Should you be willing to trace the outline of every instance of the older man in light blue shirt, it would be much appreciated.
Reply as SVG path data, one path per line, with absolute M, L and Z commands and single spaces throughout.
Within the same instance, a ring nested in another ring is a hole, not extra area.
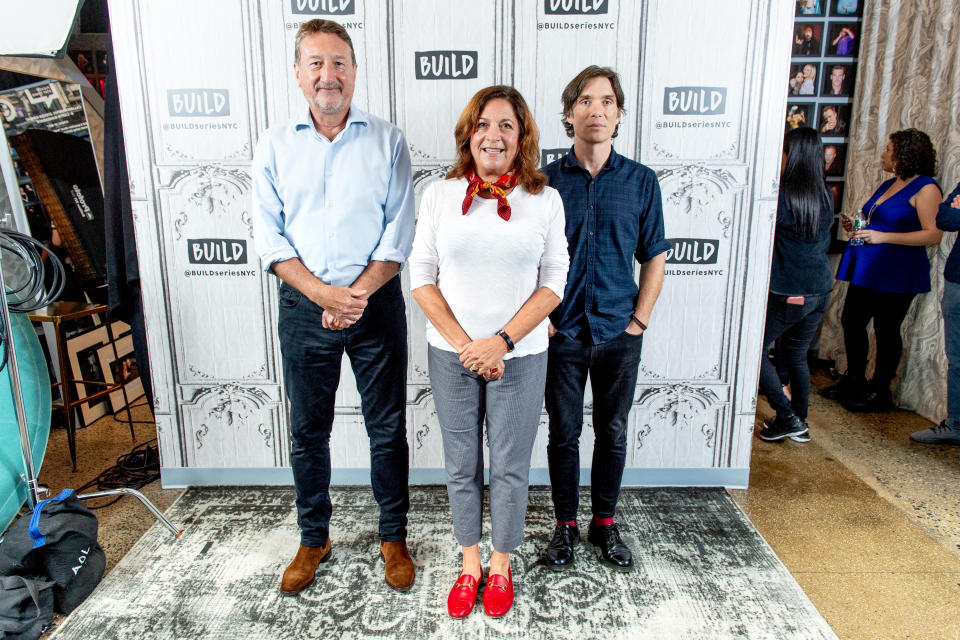
M 255 161 L 258 216 L 255 222 L 257 245 L 265 270 L 270 273 L 274 263 L 297 257 L 311 273 L 324 283 L 344 287 L 350 287 L 373 260 L 402 264 L 408 256 L 414 233 L 414 196 L 409 153 L 400 130 L 385 121 L 370 116 L 353 105 L 344 128 L 332 141 L 315 130 L 309 108 L 299 118 L 267 132 L 258 147 Z
M 332 509 L 329 493 L 331 467 L 329 444 L 342 355 L 347 352 L 356 379 L 371 452 L 371 485 L 380 509 L 379 536 L 387 584 L 403 592 L 413 585 L 415 570 L 406 546 L 408 498 L 408 454 L 405 420 L 405 381 L 407 361 L 406 320 L 398 270 L 410 253 L 414 232 L 414 194 L 409 153 L 400 129 L 351 105 L 357 64 L 349 35 L 339 24 L 325 19 L 304 22 L 296 36 L 295 74 L 309 106 L 298 118 L 265 131 L 258 142 L 253 164 L 256 245 L 265 270 L 281 278 L 278 324 L 286 393 L 290 403 L 291 461 L 296 489 L 301 546 L 282 576 L 280 588 L 284 595 L 294 595 L 313 583 L 316 567 L 330 555 L 329 525 Z

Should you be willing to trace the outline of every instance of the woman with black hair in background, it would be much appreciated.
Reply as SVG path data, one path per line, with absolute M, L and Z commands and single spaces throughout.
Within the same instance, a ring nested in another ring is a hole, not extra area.
M 775 365 L 765 356 L 761 360 L 760 389 L 777 413 L 766 421 L 758 435 L 762 440 L 779 441 L 789 437 L 798 442 L 810 441 L 809 429 L 806 423 L 810 380 L 807 358 L 807 350 L 825 312 L 833 282 L 833 275 L 827 257 L 833 214 L 833 201 L 824 179 L 823 146 L 818 133 L 811 128 L 801 127 L 788 132 L 785 137 L 767 313 L 763 346 L 765 355 L 776 340 L 780 339 L 782 362 L 789 374 L 792 399 L 785 396 Z
M 902 353 L 901 326 L 915 295 L 930 291 L 930 265 L 925 246 L 939 244 L 942 234 L 935 224 L 942 193 L 933 176 L 936 168 L 936 154 L 929 135 L 913 128 L 892 133 L 881 159 L 883 170 L 896 176 L 882 183 L 862 208 L 868 223 L 866 227 L 852 233 L 853 242 L 848 244 L 838 269 L 837 279 L 850 281 L 841 318 L 847 359 L 847 373 L 839 382 L 821 392 L 823 396 L 840 401 L 850 411 L 885 411 L 892 407 L 890 384 L 895 377 Z M 872 318 L 876 342 L 876 364 L 873 378 L 869 384 L 864 380 L 868 353 L 867 324 Z M 848 233 L 853 230 L 851 218 L 844 216 L 842 222 Z

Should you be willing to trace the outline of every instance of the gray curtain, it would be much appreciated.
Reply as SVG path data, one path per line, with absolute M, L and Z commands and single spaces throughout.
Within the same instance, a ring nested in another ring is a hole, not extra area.
M 938 154 L 938 180 L 946 196 L 960 178 L 960 0 L 867 0 L 863 23 L 848 156 L 844 211 L 856 211 L 887 176 L 880 170 L 880 157 L 892 132 L 913 126 L 930 134 Z M 904 352 L 894 390 L 899 405 L 937 422 L 946 416 L 946 365 L 940 304 L 943 288 L 943 266 L 957 234 L 947 233 L 939 246 L 930 248 L 932 291 L 916 298 L 903 325 Z M 824 323 L 820 345 L 820 357 L 836 360 L 839 371 L 845 370 L 846 362 L 839 320 L 847 283 L 836 283 Z M 868 371 L 873 367 L 873 349 L 871 337 L 871 360 Z

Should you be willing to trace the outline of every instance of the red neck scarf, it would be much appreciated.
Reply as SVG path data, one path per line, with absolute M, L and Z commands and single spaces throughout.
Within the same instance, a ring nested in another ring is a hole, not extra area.
M 497 211 L 498 215 L 506 221 L 510 219 L 511 209 L 506 196 L 506 191 L 516 185 L 518 179 L 514 171 L 507 172 L 494 183 L 482 181 L 471 168 L 465 176 L 469 183 L 466 190 L 466 194 L 462 206 L 462 213 L 466 215 L 475 196 L 482 191 L 488 192 L 498 200 Z

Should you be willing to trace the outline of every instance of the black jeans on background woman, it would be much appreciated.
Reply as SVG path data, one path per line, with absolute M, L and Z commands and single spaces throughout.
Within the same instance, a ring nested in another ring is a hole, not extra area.
M 896 374 L 902 353 L 901 327 L 915 294 L 911 293 L 894 293 L 850 284 L 847 293 L 841 318 L 847 359 L 847 376 L 854 380 L 862 380 L 865 375 L 869 345 L 866 327 L 872 317 L 876 342 L 876 364 L 871 386 L 876 393 L 889 394 L 889 386 Z
M 802 421 L 806 420 L 810 385 L 810 377 L 807 359 L 807 351 L 825 312 L 829 299 L 829 293 L 803 296 L 803 304 L 787 303 L 788 296 L 771 293 L 769 297 L 765 328 L 763 357 L 761 362 L 760 389 L 776 412 L 779 420 L 787 420 L 794 414 Z M 783 391 L 777 369 L 766 355 L 770 348 L 779 337 L 783 362 L 777 366 L 785 367 L 789 375 L 792 400 L 788 400 Z

